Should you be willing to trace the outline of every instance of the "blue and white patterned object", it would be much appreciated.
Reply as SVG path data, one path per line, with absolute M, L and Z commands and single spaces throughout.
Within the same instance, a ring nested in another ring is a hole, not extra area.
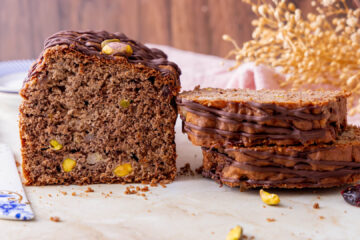
M 14 157 L 12 152 L 8 145 L 0 143 L 0 218 L 6 219 L 19 220 L 30 220 L 34 218 L 34 215 L 31 208 L 24 191 L 16 166 Z
M 34 218 L 34 214 L 31 210 L 29 202 L 23 202 L 23 196 L 18 193 L 9 191 L 0 191 L 0 213 L 4 219 L 5 218 L 19 220 L 30 220 Z

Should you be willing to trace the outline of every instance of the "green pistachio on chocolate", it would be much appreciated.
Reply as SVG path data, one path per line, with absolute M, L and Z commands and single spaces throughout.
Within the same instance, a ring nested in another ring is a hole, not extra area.
M 116 41 L 110 41 L 106 43 L 103 43 L 108 40 L 105 40 L 102 44 L 102 53 L 109 55 L 116 54 L 118 53 L 127 56 L 131 56 L 133 53 L 133 51 L 130 45 Z
M 114 53 L 114 49 L 107 45 L 105 45 L 102 49 L 102 53 L 109 55 Z
M 111 42 L 122 42 L 118 39 L 108 39 L 101 42 L 101 48 L 102 48 L 106 47 L 104 46 Z

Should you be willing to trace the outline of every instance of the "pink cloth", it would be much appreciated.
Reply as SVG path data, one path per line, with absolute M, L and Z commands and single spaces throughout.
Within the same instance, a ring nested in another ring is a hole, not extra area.
M 264 66 L 257 66 L 252 63 L 247 63 L 232 71 L 229 71 L 229 68 L 235 65 L 235 61 L 231 60 L 224 60 L 223 58 L 186 51 L 181 50 L 167 46 L 151 44 L 146 44 L 150 47 L 155 47 L 164 51 L 168 56 L 169 60 L 176 62 L 182 70 L 181 81 L 182 87 L 182 91 L 187 90 L 192 90 L 195 86 L 200 85 L 200 87 L 233 88 L 265 89 L 279 89 L 278 78 L 284 78 L 284 76 L 275 72 L 275 70 Z M 360 113 L 354 116 L 348 117 L 348 122 L 351 124 L 360 125 Z
M 229 68 L 235 65 L 235 61 L 229 60 L 224 60 L 223 58 L 186 51 L 180 50 L 166 46 L 152 44 L 148 44 L 148 46 L 158 48 L 167 53 L 169 59 L 177 63 L 182 71 L 181 80 L 182 86 L 182 90 L 192 90 L 195 86 L 200 85 L 200 87 L 234 88 L 265 89 L 263 88 L 274 89 L 279 88 L 277 77 L 283 77 L 270 68 L 262 66 L 256 66 L 252 63 L 244 64 L 240 67 L 230 72 Z

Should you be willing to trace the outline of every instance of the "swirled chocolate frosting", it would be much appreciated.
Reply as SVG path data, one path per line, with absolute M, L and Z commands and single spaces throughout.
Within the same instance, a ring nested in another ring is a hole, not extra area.
M 95 31 L 61 31 L 54 34 L 47 39 L 44 44 L 44 50 L 59 45 L 66 45 L 71 49 L 75 50 L 87 55 L 94 55 L 100 58 L 113 59 L 117 56 L 127 57 L 128 62 L 136 64 L 142 64 L 151 68 L 153 68 L 159 71 L 164 75 L 170 74 L 171 70 L 165 66 L 170 66 L 174 69 L 178 76 L 181 74 L 181 70 L 174 62 L 168 61 L 167 56 L 163 51 L 155 48 L 150 48 L 139 42 L 131 39 L 122 33 L 111 33 L 104 31 L 95 32 Z M 121 42 L 130 45 L 133 51 L 133 53 L 129 56 L 124 55 L 126 54 L 118 53 L 109 55 L 101 53 L 101 44 L 104 40 L 108 40 L 111 39 L 117 39 Z M 35 64 L 29 74 L 28 79 L 31 75 L 32 70 L 36 69 L 36 64 Z

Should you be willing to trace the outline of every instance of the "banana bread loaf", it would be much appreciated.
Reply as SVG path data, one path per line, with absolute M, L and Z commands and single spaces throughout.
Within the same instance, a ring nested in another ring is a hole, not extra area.
M 360 129 L 357 127 L 349 126 L 347 130 L 343 132 L 335 143 L 330 145 L 325 144 L 321 145 L 303 146 L 264 146 L 244 148 L 242 147 L 235 147 L 220 149 L 215 149 L 203 148 L 203 163 L 202 172 L 203 176 L 211 178 L 223 184 L 233 187 L 239 186 L 245 188 L 261 187 L 266 188 L 272 187 L 285 188 L 317 188 L 338 186 L 345 184 L 356 183 L 360 178 Z
M 264 145 L 293 145 L 300 144 L 304 145 L 334 142 L 346 126 L 346 98 L 350 94 L 342 91 L 296 91 L 274 90 L 225 89 L 214 89 L 210 88 L 182 92 L 177 98 L 179 112 L 183 122 L 183 129 L 188 135 L 193 144 L 209 148 L 219 146 L 249 146 Z
M 180 70 L 176 64 L 168 61 L 166 55 L 158 49 L 150 49 L 120 33 L 63 31 L 55 34 L 45 41 L 44 51 L 31 69 L 20 93 L 23 99 L 20 109 L 20 131 L 23 173 L 28 185 L 109 183 L 126 182 L 172 181 L 176 173 L 175 157 L 174 126 L 177 116 L 177 112 L 175 99 L 180 89 L 179 78 Z

